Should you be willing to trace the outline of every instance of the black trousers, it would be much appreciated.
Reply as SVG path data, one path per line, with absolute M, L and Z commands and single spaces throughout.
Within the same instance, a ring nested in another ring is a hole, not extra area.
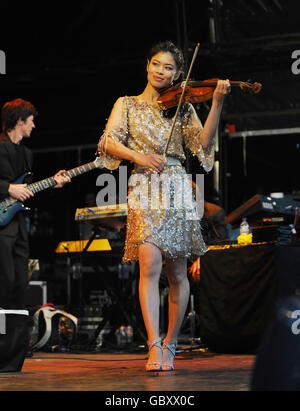
M 28 267 L 29 249 L 28 234 L 25 228 L 25 223 L 19 221 L 19 219 L 11 222 L 12 227 L 8 230 L 5 229 L 0 232 L 0 307 L 7 309 L 25 309 L 25 294 L 28 281 Z

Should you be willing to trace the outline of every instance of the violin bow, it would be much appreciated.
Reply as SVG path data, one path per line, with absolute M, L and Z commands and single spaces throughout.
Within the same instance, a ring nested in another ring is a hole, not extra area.
M 165 148 L 163 153 L 163 157 L 164 159 L 168 148 L 168 147 L 175 125 L 178 115 L 182 102 L 188 82 L 193 65 L 199 49 L 200 43 L 197 43 L 194 52 L 190 66 L 188 72 L 186 79 L 183 83 L 184 83 L 182 92 L 179 101 L 173 121 L 170 133 L 167 140 Z

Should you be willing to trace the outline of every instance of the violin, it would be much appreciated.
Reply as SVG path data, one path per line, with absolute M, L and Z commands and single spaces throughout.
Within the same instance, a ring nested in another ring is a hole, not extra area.
M 157 102 L 163 110 L 169 109 L 178 105 L 183 91 L 184 89 L 184 94 L 182 99 L 184 103 L 185 102 L 197 103 L 206 101 L 212 98 L 214 89 L 217 85 L 218 79 L 208 79 L 210 80 L 198 81 L 189 81 L 180 83 L 172 87 L 165 89 L 161 92 L 160 96 Z M 253 83 L 249 82 L 237 81 L 230 81 L 231 86 L 235 87 L 239 87 L 243 91 L 247 91 L 253 94 L 258 94 L 263 86 L 259 83 L 255 82 Z
M 189 81 L 191 71 L 199 49 L 200 43 L 197 43 L 194 52 L 187 76 L 186 80 L 179 84 L 162 91 L 157 102 L 164 110 L 177 106 L 175 115 L 174 115 L 171 129 L 163 153 L 163 157 L 165 157 L 167 152 L 168 147 L 175 125 L 178 114 L 182 103 L 186 101 L 193 103 L 203 102 L 213 97 L 214 88 L 217 86 L 218 79 L 214 79 L 202 81 Z M 234 81 L 230 81 L 231 86 L 238 86 L 243 90 L 249 90 L 254 93 L 258 93 L 261 89 L 261 84 L 257 83 L 252 84 L 248 82 Z

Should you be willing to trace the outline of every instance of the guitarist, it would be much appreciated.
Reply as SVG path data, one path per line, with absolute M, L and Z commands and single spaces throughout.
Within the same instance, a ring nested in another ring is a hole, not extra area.
M 31 171 L 33 159 L 32 153 L 28 148 L 21 144 L 23 138 L 29 138 L 34 127 L 34 119 L 38 114 L 35 108 L 30 102 L 20 99 L 15 100 L 5 103 L 1 111 L 2 132 L 0 135 L 0 202 L 7 197 L 11 197 L 22 202 L 34 195 L 26 188 L 26 184 L 13 184 L 14 181 L 23 174 Z M 29 241 L 25 221 L 24 213 L 20 212 L 15 215 L 8 225 L 0 228 L 0 307 L 6 309 L 23 309 L 25 306 L 25 294 L 28 278 Z M 53 176 L 57 184 L 54 188 L 60 188 L 66 183 L 70 181 L 69 177 L 61 175 L 66 170 L 61 170 Z

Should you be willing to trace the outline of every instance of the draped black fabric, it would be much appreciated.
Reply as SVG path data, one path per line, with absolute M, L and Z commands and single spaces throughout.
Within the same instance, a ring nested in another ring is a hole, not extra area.
M 291 296 L 295 295 L 300 296 L 300 246 L 278 246 L 276 250 L 277 254 L 277 272 L 279 287 L 279 301 L 281 302 Z
M 252 245 L 241 247 L 231 247 L 227 249 L 210 250 L 201 259 L 201 269 L 200 280 L 196 300 L 196 308 L 199 315 L 199 333 L 203 342 L 211 349 L 216 352 L 255 352 L 258 347 L 264 332 L 276 307 L 276 302 L 278 294 L 278 284 L 276 272 L 276 246 L 272 244 L 258 245 Z

